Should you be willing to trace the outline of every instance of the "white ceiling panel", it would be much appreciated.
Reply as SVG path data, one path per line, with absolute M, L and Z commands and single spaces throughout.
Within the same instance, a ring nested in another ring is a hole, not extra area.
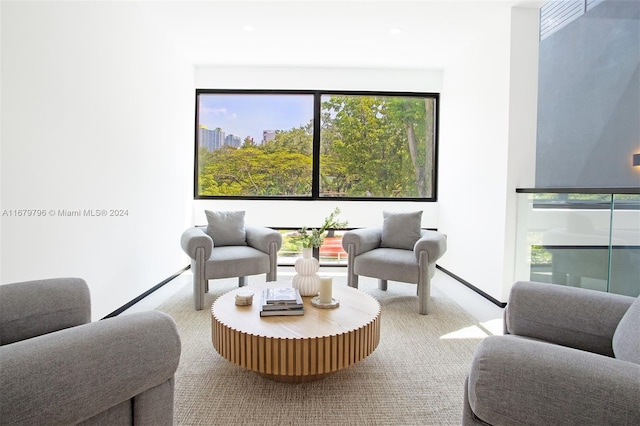
M 345 1 L 305 1 L 301 0 L 279 1 L 217 1 L 213 0 L 177 1 L 145 1 L 137 3 L 142 13 L 162 29 L 195 65 L 309 66 L 414 69 L 442 69 L 476 37 L 499 19 L 505 19 L 512 5 L 538 7 L 540 2 L 493 0 Z M 399 33 L 393 34 L 392 29 L 399 29 Z M 246 31 L 245 26 L 251 26 L 251 31 Z

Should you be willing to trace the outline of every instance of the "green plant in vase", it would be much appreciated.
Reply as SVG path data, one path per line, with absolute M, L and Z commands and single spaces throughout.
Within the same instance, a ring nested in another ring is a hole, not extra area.
M 348 225 L 348 221 L 344 220 L 339 220 L 338 217 L 341 212 L 337 206 L 324 220 L 323 225 L 319 228 L 314 228 L 310 229 L 306 227 L 301 228 L 298 232 L 298 235 L 294 238 L 301 244 L 303 248 L 318 248 L 323 244 L 326 232 L 329 230 L 344 228 Z

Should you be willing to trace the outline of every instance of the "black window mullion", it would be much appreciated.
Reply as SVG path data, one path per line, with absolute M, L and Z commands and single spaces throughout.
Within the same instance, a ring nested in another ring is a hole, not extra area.
M 313 154 L 312 163 L 313 167 L 312 186 L 312 199 L 318 199 L 320 194 L 320 144 L 321 122 L 321 93 L 317 91 L 314 95 L 314 114 L 313 137 Z

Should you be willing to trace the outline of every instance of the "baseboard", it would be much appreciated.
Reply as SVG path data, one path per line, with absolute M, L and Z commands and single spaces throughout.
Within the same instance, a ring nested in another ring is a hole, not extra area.
M 180 275 L 191 268 L 190 264 L 174 274 L 122 306 L 107 315 L 101 319 L 105 319 L 117 316 L 160 288 Z M 501 308 L 507 307 L 505 302 L 501 302 L 474 286 L 465 280 L 442 267 L 438 265 L 435 267 L 443 272 L 480 295 Z M 280 266 L 293 266 L 291 265 L 277 265 Z M 342 265 L 334 265 L 338 267 Z
M 468 282 L 460 277 L 454 274 L 442 267 L 436 264 L 436 268 L 440 270 L 444 273 L 448 275 L 467 287 L 501 308 L 505 308 L 507 304 L 506 302 L 501 302 Z
M 162 287 L 192 267 L 189 265 L 174 274 L 151 288 L 119 308 L 102 318 L 102 320 L 113 317 L 117 316 L 145 298 L 146 297 Z

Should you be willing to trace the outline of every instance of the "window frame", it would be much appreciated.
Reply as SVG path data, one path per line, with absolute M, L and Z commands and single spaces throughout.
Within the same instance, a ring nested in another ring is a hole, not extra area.
M 225 199 L 244 200 L 275 200 L 316 201 L 320 200 L 335 201 L 368 201 L 437 202 L 438 186 L 439 119 L 440 107 L 440 93 L 432 92 L 382 91 L 315 90 L 227 89 L 210 89 L 196 88 L 195 93 L 194 171 L 194 200 L 221 200 Z M 311 195 L 294 196 L 286 195 L 265 196 L 255 195 L 202 195 L 198 194 L 199 182 L 199 139 L 199 96 L 208 94 L 233 95 L 313 95 L 313 136 L 312 159 L 312 186 Z M 320 174 L 321 104 L 322 96 L 361 96 L 427 98 L 433 98 L 434 104 L 433 141 L 431 179 L 432 184 L 431 197 L 382 197 L 324 196 L 320 194 Z

